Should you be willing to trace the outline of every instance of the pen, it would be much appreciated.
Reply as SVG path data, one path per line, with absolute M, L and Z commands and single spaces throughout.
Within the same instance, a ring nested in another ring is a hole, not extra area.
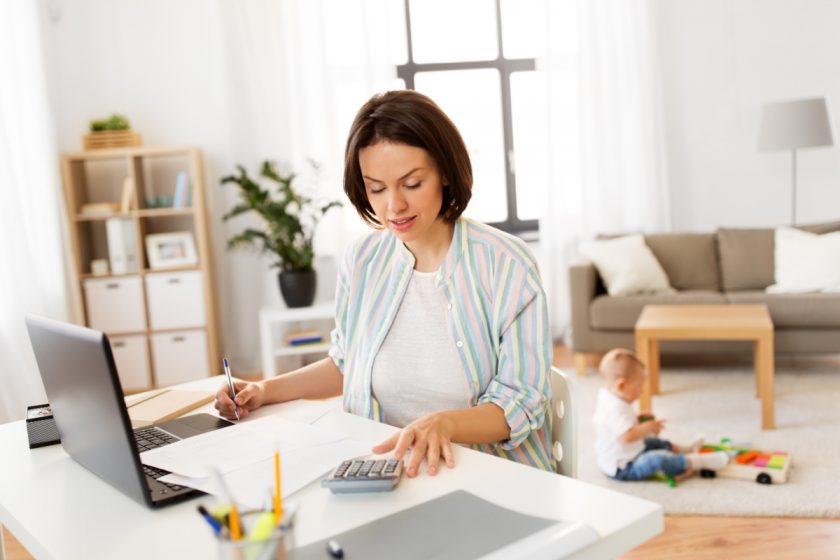
M 225 356 L 223 359 L 223 364 L 225 373 L 229 387 L 231 400 L 234 401 L 235 409 L 235 415 L 237 420 L 241 419 L 240 418 L 238 405 L 236 405 L 235 400 L 235 393 L 234 386 L 230 369 L 228 361 Z
M 231 540 L 237 541 L 241 539 L 242 533 L 240 523 L 239 513 L 229 488 L 225 482 L 222 472 L 217 468 L 212 470 L 219 483 L 221 491 L 227 497 L 230 502 L 230 510 L 228 515 L 229 523 L 229 527 Z
M 329 539 L 327 543 L 327 550 L 331 557 L 339 559 L 343 557 L 344 554 L 342 549 L 338 542 L 333 539 Z
M 279 450 L 276 450 L 274 456 L 275 480 L 274 507 L 274 512 L 277 524 L 280 524 L 282 519 L 283 511 L 281 491 L 281 480 L 280 465 Z
M 207 522 L 213 529 L 215 534 L 218 535 L 221 533 L 222 526 L 207 510 L 203 505 L 199 505 L 197 508 L 200 514 L 204 517 Z

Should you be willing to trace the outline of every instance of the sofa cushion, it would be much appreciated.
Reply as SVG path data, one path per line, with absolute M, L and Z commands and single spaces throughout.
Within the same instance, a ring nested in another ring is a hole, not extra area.
M 715 234 L 697 233 L 666 233 L 645 235 L 645 242 L 650 248 L 665 271 L 668 277 L 670 285 L 678 290 L 720 290 L 720 278 Z
M 589 241 L 581 243 L 579 249 L 582 254 L 593 262 L 609 294 L 614 296 L 641 293 L 652 293 L 664 291 L 671 291 L 666 274 L 641 235 L 630 235 L 613 239 Z
M 775 328 L 779 329 L 794 328 L 840 328 L 840 293 L 777 294 L 772 294 L 761 291 L 739 291 L 725 294 L 725 299 L 732 304 L 767 304 Z
M 774 230 L 769 228 L 757 229 L 740 229 L 720 228 L 717 233 L 722 289 L 726 292 L 740 290 L 761 290 L 774 283 Z
M 726 304 L 726 299 L 722 293 L 713 291 L 684 291 L 675 293 L 650 294 L 623 296 L 597 296 L 590 305 L 589 314 L 590 324 L 593 329 L 602 330 L 633 330 L 636 322 L 644 306 L 651 304 Z
M 764 289 L 775 283 L 774 228 L 745 229 L 735 228 L 722 228 L 717 231 L 718 250 L 720 259 L 721 286 L 723 291 L 756 290 Z M 840 231 L 840 222 L 828 222 L 816 224 L 797 226 L 797 229 L 818 234 Z
M 767 288 L 767 292 L 779 293 L 840 292 L 840 232 L 835 232 L 820 234 L 812 233 L 795 228 L 781 227 L 775 231 L 775 283 Z

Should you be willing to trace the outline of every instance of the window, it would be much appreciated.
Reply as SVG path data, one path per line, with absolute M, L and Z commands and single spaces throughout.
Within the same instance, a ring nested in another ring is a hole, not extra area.
M 398 75 L 409 89 L 415 89 L 432 97 L 453 120 L 463 135 L 472 160 L 474 175 L 473 197 L 466 214 L 510 232 L 536 231 L 548 175 L 548 137 L 546 113 L 546 90 L 541 75 L 535 71 L 535 56 L 545 41 L 545 30 L 541 23 L 542 0 L 405 0 L 407 61 L 397 66 Z

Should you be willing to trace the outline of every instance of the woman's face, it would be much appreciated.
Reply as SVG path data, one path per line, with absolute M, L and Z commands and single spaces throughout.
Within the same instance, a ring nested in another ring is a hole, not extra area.
M 433 158 L 422 148 L 382 141 L 359 150 L 359 162 L 369 202 L 378 220 L 405 243 L 431 238 L 441 228 L 446 228 L 447 224 L 439 216 L 443 198 L 443 182 Z

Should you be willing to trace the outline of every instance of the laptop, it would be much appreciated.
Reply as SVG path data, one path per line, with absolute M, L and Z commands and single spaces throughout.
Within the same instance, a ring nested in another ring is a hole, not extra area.
M 201 494 L 198 490 L 158 481 L 168 472 L 141 465 L 139 452 L 234 424 L 210 414 L 197 414 L 136 430 L 132 429 L 108 336 L 99 331 L 33 315 L 26 315 L 25 321 L 40 373 L 58 429 L 63 447 L 74 460 L 134 500 L 153 508 L 177 502 Z

